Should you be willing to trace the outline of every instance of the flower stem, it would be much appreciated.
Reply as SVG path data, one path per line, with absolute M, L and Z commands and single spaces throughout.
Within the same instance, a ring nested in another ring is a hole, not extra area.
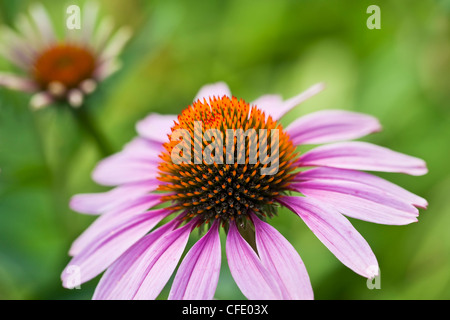
M 81 128 L 93 139 L 96 144 L 99 151 L 104 157 L 111 155 L 113 152 L 111 146 L 95 122 L 87 111 L 86 105 L 82 105 L 81 107 L 74 109 L 75 108 L 70 108 L 74 113 L 75 117 L 77 120 Z

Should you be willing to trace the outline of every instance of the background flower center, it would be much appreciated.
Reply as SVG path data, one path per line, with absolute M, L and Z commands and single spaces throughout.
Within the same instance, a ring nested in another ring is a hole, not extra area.
M 58 44 L 43 52 L 35 61 L 32 72 L 35 79 L 42 87 L 44 89 L 46 89 L 50 83 L 59 83 L 68 89 L 76 87 L 84 80 L 89 79 L 92 75 L 96 66 L 96 60 L 93 54 L 85 48 L 76 46 L 71 44 Z

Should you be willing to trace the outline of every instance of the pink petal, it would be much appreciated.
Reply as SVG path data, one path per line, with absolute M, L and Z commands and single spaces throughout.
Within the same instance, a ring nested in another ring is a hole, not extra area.
M 33 61 L 34 55 L 34 49 L 27 40 L 24 39 L 9 28 L 3 27 L 0 34 L 0 55 L 24 71 L 29 71 L 30 65 Z M 13 87 L 10 89 L 20 90 Z
M 98 300 L 128 300 L 133 298 L 145 278 L 148 265 L 147 257 L 151 251 L 158 239 L 169 233 L 175 228 L 179 221 L 174 220 L 162 226 L 140 240 L 128 250 L 107 269 L 96 288 L 93 299 Z
M 417 207 L 426 208 L 428 204 L 426 200 L 386 180 L 368 173 L 359 171 L 324 167 L 318 167 L 302 172 L 295 177 L 294 180 L 300 182 L 310 180 L 320 180 L 351 181 L 360 183 L 371 186 L 398 198 Z
M 31 19 L 24 13 L 22 13 L 17 16 L 15 30 L 4 26 L 1 27 L 0 38 L 0 51 L 5 57 L 16 65 L 25 72 L 29 73 L 30 67 L 35 60 L 37 55 L 43 50 L 42 45 L 42 41 L 40 38 L 40 30 L 36 30 Z
M 92 79 L 93 77 L 97 82 L 101 82 L 122 68 L 122 63 L 117 59 L 110 59 L 108 60 L 99 62 L 96 67 L 92 75 Z
M 342 142 L 318 147 L 306 153 L 300 157 L 299 162 L 300 166 L 320 166 L 359 170 L 367 170 L 404 173 L 412 175 L 422 175 L 427 173 L 426 163 L 423 160 L 372 144 L 364 142 Z
M 221 98 L 225 95 L 225 96 L 232 97 L 231 92 L 227 84 L 223 82 L 217 82 L 217 83 L 206 85 L 201 88 L 194 99 L 194 101 L 206 99 L 208 102 L 210 97 L 214 97 Z
M 22 48 L 28 51 L 31 57 L 35 55 L 38 50 L 42 50 L 42 42 L 40 38 L 40 32 L 33 26 L 33 22 L 29 18 L 26 13 L 18 15 L 16 22 L 16 29 L 21 36 L 18 44 L 16 41 L 15 45 L 22 43 Z M 31 59 L 26 59 L 29 61 L 26 61 L 28 66 L 32 63 Z M 9 46 L 11 49 L 13 41 L 8 41 Z
M 147 265 L 145 277 L 135 295 L 132 299 L 139 300 L 148 300 L 156 298 L 164 287 L 175 269 L 179 261 L 187 243 L 191 231 L 194 225 L 192 222 L 180 228 L 176 229 L 160 238 L 154 245 L 145 259 Z
M 5 87 L 12 90 L 16 90 L 26 92 L 33 92 L 39 89 L 36 83 L 32 80 L 28 78 L 20 77 L 15 75 L 4 73 L 0 73 L 0 87 Z
M 85 95 L 84 95 L 83 91 L 77 88 L 73 88 L 75 89 L 70 89 L 67 94 L 67 101 L 71 107 L 76 108 L 80 108 L 82 105 L 85 99 Z
M 128 158 L 133 159 L 138 159 L 152 162 L 153 163 L 160 163 L 159 153 L 164 149 L 162 144 L 158 142 L 139 137 L 137 137 L 127 144 L 125 146 L 122 151 L 122 154 Z
M 55 32 L 51 21 L 46 10 L 42 4 L 38 3 L 34 3 L 30 8 L 30 14 L 33 20 L 37 30 L 40 32 L 41 38 L 45 44 L 51 45 L 56 39 Z
M 290 185 L 293 189 L 307 196 L 332 206 L 339 210 L 341 213 L 354 218 L 376 223 L 394 225 L 402 225 L 411 223 L 417 221 L 418 211 L 415 207 L 398 199 L 390 194 L 373 187 L 360 183 L 349 181 L 312 180 Z
M 232 222 L 227 236 L 226 249 L 227 259 L 232 276 L 243 294 L 249 299 L 256 300 L 271 300 L 282 299 L 283 297 L 275 278 L 271 274 L 263 265 L 254 251 L 246 241 L 241 236 L 234 222 Z
M 251 216 L 255 227 L 257 250 L 262 263 L 267 270 L 271 271 L 278 283 L 285 299 L 313 299 L 313 291 L 307 271 L 299 255 L 293 246 L 274 228 L 261 220 L 255 216 Z
M 298 119 L 288 126 L 286 130 L 289 134 L 293 143 L 297 145 L 306 144 L 317 144 L 334 142 L 338 141 L 356 139 L 374 132 L 380 131 L 381 127 L 377 119 L 371 116 L 353 112 L 334 110 L 325 110 L 309 114 Z
M 377 275 L 374 271 L 378 269 L 378 263 L 371 249 L 363 237 L 354 228 L 348 220 L 333 208 L 322 204 L 315 200 L 303 197 L 282 197 L 278 201 L 287 207 L 302 218 L 305 223 L 329 250 L 345 265 L 357 273 L 365 277 L 371 278 Z
M 81 253 L 86 248 L 92 245 L 99 240 L 99 238 L 103 235 L 104 231 L 114 229 L 119 224 L 124 222 L 124 220 L 131 219 L 136 215 L 141 214 L 161 202 L 160 195 L 156 194 L 151 194 L 139 198 L 131 202 L 118 207 L 111 211 L 104 214 L 98 218 L 73 242 L 69 252 L 69 254 L 73 256 Z
M 121 52 L 125 46 L 132 36 L 132 32 L 131 28 L 127 27 L 122 27 L 111 37 L 105 47 L 100 56 L 100 61 L 105 61 L 116 58 Z
M 278 108 L 282 108 L 284 101 L 280 95 L 268 94 L 269 95 L 264 95 L 260 97 L 256 100 L 250 104 L 255 106 L 262 111 L 265 112 L 266 116 L 270 116 L 274 117 Z
M 94 31 L 98 20 L 99 7 L 98 3 L 94 2 L 89 2 L 88 0 L 85 4 L 82 10 L 83 15 L 82 18 L 83 26 L 81 30 L 83 37 L 83 42 L 87 43 L 91 42 L 95 34 Z
M 92 174 L 93 180 L 102 185 L 112 186 L 149 180 L 154 180 L 158 177 L 157 168 L 160 160 L 158 156 L 162 150 L 162 145 L 158 143 L 153 142 L 140 138 L 136 138 L 124 147 L 122 151 L 106 158 L 99 163 Z
M 152 191 L 156 190 L 161 183 L 157 180 L 152 180 L 144 182 L 122 185 L 104 193 L 80 194 L 73 196 L 70 202 L 70 208 L 75 211 L 88 214 L 100 214 L 114 209 L 134 200 L 143 195 Z
M 132 161 L 128 161 L 119 156 L 112 156 L 105 159 L 98 164 L 92 176 L 93 180 L 102 185 L 109 186 L 114 186 L 123 184 L 154 180 L 158 177 L 157 166 L 156 164 L 138 160 Z
M 219 277 L 221 261 L 221 254 L 220 239 L 218 229 L 218 224 L 216 221 L 211 228 L 191 249 L 185 257 L 179 268 L 171 288 L 169 295 L 169 299 L 174 300 L 209 300 L 213 299 Z
M 55 99 L 49 92 L 45 91 L 41 91 L 34 94 L 31 98 L 30 103 L 30 107 L 34 110 L 38 110 L 43 108 L 51 104 L 55 101 Z
M 321 83 L 317 83 L 319 84 L 314 85 L 298 95 L 285 101 L 282 100 L 282 98 L 276 95 L 266 95 L 259 98 L 252 103 L 252 105 L 256 105 L 260 110 L 264 111 L 267 116 L 271 116 L 275 120 L 279 120 L 282 116 L 295 107 L 314 96 L 320 92 L 324 89 L 324 85 Z
M 171 128 L 174 126 L 174 122 L 178 119 L 176 115 L 161 115 L 154 113 L 152 113 L 144 119 L 138 122 L 136 126 L 136 129 L 140 136 L 148 139 L 162 143 L 170 141 L 168 136 L 171 132 Z
M 111 18 L 109 17 L 104 17 L 99 23 L 94 35 L 93 34 L 92 42 L 92 46 L 97 54 L 107 45 L 107 41 L 111 36 L 112 33 L 114 29 L 114 24 Z
M 67 287 L 71 280 L 70 277 L 66 271 L 72 267 L 78 267 L 80 271 L 80 284 L 85 282 L 95 277 L 107 268 L 118 258 L 166 216 L 171 213 L 169 210 L 157 210 L 136 215 L 131 218 L 127 218 L 102 233 L 92 245 L 86 248 L 78 255 L 73 258 L 68 265 L 62 275 L 63 286 Z

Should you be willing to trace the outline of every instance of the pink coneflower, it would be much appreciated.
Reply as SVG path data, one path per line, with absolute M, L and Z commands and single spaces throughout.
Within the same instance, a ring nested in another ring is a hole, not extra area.
M 80 29 L 66 29 L 66 35 L 62 40 L 58 38 L 47 12 L 42 5 L 36 4 L 31 7 L 28 16 L 24 14 L 17 19 L 16 30 L 4 27 L 0 33 L 2 39 L 0 47 L 0 54 L 19 68 L 22 74 L 18 75 L 0 72 L 0 86 L 33 94 L 30 102 L 31 108 L 38 109 L 59 101 L 66 102 L 73 107 L 80 107 L 83 103 L 85 95 L 92 93 L 99 83 L 116 71 L 120 66 L 117 57 L 132 33 L 125 26 L 113 34 L 113 25 L 110 19 L 104 19 L 97 25 L 98 6 L 88 1 L 83 10 Z
M 269 223 L 280 205 L 285 206 L 300 217 L 313 232 L 343 264 L 368 279 L 377 275 L 378 263 L 368 244 L 344 215 L 376 223 L 402 225 L 417 221 L 418 207 L 427 207 L 427 201 L 379 177 L 358 170 L 398 172 L 414 175 L 426 174 L 427 168 L 422 160 L 365 142 L 339 142 L 344 140 L 355 139 L 380 130 L 380 123 L 372 116 L 346 111 L 320 111 L 300 118 L 284 129 L 277 121 L 289 110 L 322 90 L 322 84 L 313 86 L 305 92 L 286 101 L 275 95 L 266 95 L 249 104 L 232 96 L 226 84 L 217 83 L 202 88 L 191 105 L 178 116 L 152 114 L 137 124 L 138 136 L 120 152 L 102 161 L 93 172 L 93 179 L 100 184 L 117 187 L 105 193 L 75 195 L 70 206 L 78 212 L 101 215 L 72 245 L 70 252 L 73 258 L 61 276 L 65 287 L 72 287 L 96 277 L 106 269 L 95 291 L 94 299 L 155 299 L 168 282 L 180 260 L 192 231 L 198 226 L 206 232 L 185 255 L 179 266 L 170 289 L 169 299 L 212 299 L 218 283 L 221 261 L 219 229 L 223 228 L 226 235 L 226 255 L 231 274 L 243 294 L 250 299 L 313 299 L 313 292 L 307 271 L 296 249 Z M 218 141 L 207 134 L 210 128 L 225 134 L 230 129 L 255 129 L 256 136 L 246 135 L 244 153 L 238 153 L 239 139 L 232 139 L 234 162 L 210 163 L 196 158 L 195 148 L 208 149 L 208 141 Z M 277 156 L 277 167 L 263 175 L 261 170 L 270 168 L 271 164 L 260 157 L 275 152 Z M 296 153 L 298 145 L 332 143 L 301 154 Z M 277 130 L 277 139 L 271 138 L 269 143 L 263 145 L 261 137 L 268 131 Z M 259 160 L 254 163 L 249 162 L 250 147 L 253 140 Z M 179 153 L 177 148 L 188 144 L 189 148 Z M 173 154 L 179 155 L 184 161 L 174 161 Z M 201 131 L 195 128 L 194 122 L 202 123 Z M 179 130 L 190 134 L 180 139 Z M 197 133 L 205 135 L 199 141 Z M 78 270 L 74 279 L 73 268 Z

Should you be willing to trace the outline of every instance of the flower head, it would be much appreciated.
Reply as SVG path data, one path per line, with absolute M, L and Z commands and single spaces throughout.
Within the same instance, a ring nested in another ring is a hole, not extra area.
M 313 232 L 343 264 L 362 276 L 370 278 L 378 274 L 378 262 L 368 244 L 344 215 L 376 223 L 400 225 L 417 221 L 418 207 L 427 207 L 424 199 L 374 175 L 359 170 L 398 172 L 415 175 L 426 174 L 427 168 L 422 160 L 365 142 L 340 142 L 344 140 L 356 139 L 381 129 L 379 122 L 371 116 L 353 112 L 332 110 L 316 112 L 300 118 L 284 129 L 277 121 L 289 110 L 322 90 L 321 83 L 284 102 L 279 96 L 266 95 L 251 103 L 233 97 L 225 83 L 204 86 L 191 104 L 177 116 L 152 114 L 137 124 L 138 136 L 120 152 L 102 161 L 93 172 L 93 179 L 100 184 L 117 187 L 105 193 L 75 195 L 71 201 L 71 207 L 78 212 L 101 215 L 72 245 L 70 253 L 73 257 L 62 276 L 64 286 L 69 287 L 90 280 L 105 270 L 94 295 L 94 299 L 153 299 L 158 296 L 177 267 L 193 229 L 200 226 L 207 231 L 189 250 L 178 267 L 169 295 L 169 299 L 212 299 L 218 283 L 221 263 L 220 228 L 224 229 L 226 236 L 226 255 L 231 274 L 242 292 L 248 299 L 313 299 L 313 292 L 307 271 L 296 249 L 269 223 L 280 205 L 285 206 L 300 217 Z M 296 151 L 297 145 L 329 143 L 301 154 Z M 73 267 L 79 268 L 79 277 L 75 282 L 69 270 Z
M 96 29 L 97 22 L 98 6 L 92 2 L 87 2 L 84 8 L 81 28 L 71 30 L 67 29 L 65 38 L 59 40 L 47 12 L 42 5 L 36 4 L 30 8 L 30 17 L 23 15 L 17 21 L 17 31 L 4 27 L 1 32 L 2 42 L 0 49 L 0 54 L 17 66 L 22 71 L 23 75 L 16 75 L 8 73 L 0 73 L 0 85 L 12 89 L 34 93 L 30 103 L 33 108 L 40 108 L 57 101 L 67 101 L 72 107 L 79 107 L 83 104 L 84 96 L 95 91 L 97 85 L 120 67 L 117 57 L 131 35 L 130 29 L 123 27 L 113 34 L 113 25 L 109 19 L 102 20 Z
M 198 100 L 180 114 L 169 138 L 170 140 L 163 145 L 165 149 L 161 155 L 162 162 L 159 167 L 160 174 L 159 179 L 162 183 L 158 190 L 170 192 L 161 200 L 173 202 L 172 210 L 186 210 L 189 218 L 201 216 L 203 221 L 219 220 L 226 223 L 231 219 L 245 220 L 251 212 L 262 216 L 276 212 L 274 199 L 288 190 L 288 186 L 294 176 L 296 149 L 280 125 L 270 117 L 266 118 L 264 112 L 242 100 L 224 95 L 223 97 L 211 97 L 202 101 Z M 187 140 L 181 142 L 190 156 L 183 155 L 183 161 L 178 164 L 174 163 L 174 150 L 181 144 L 173 137 L 177 130 L 186 130 Z M 210 149 L 202 140 L 209 141 L 214 138 L 214 156 L 209 158 L 205 151 Z M 275 140 L 270 143 L 265 142 L 271 137 Z M 270 163 L 271 158 L 276 159 L 276 163 Z M 276 142 L 273 133 L 277 133 Z

